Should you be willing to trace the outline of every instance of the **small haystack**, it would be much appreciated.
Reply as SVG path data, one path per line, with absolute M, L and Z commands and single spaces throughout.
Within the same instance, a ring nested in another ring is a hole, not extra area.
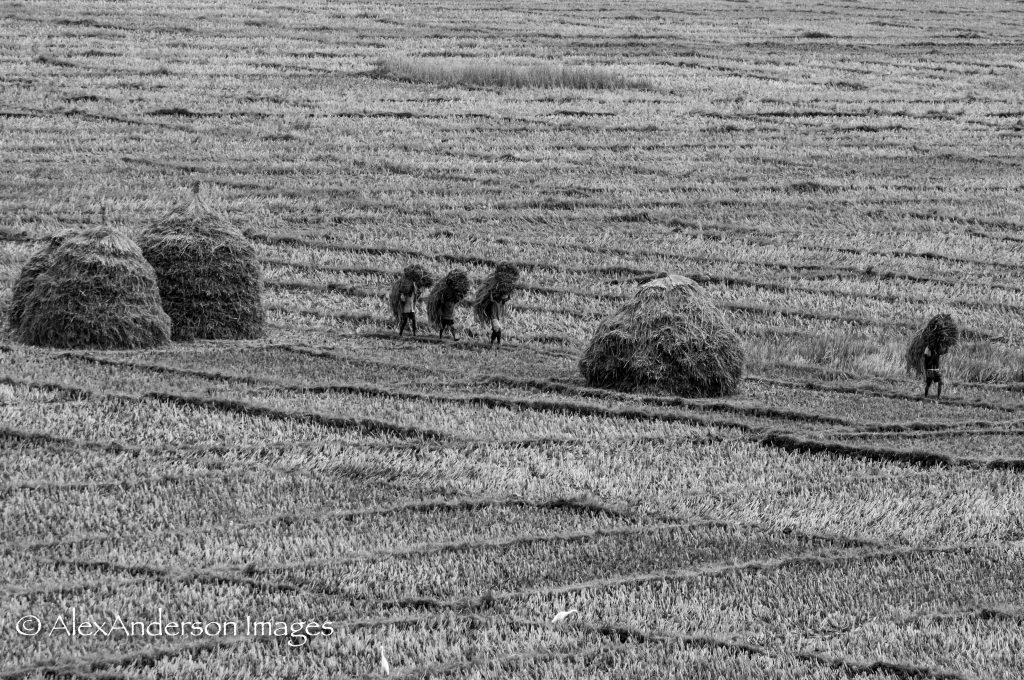
M 653 280 L 641 286 L 634 298 L 601 323 L 579 363 L 579 370 L 590 386 L 626 390 L 647 387 L 686 397 L 717 397 L 735 392 L 743 376 L 744 354 L 739 337 L 729 326 L 723 314 L 706 296 L 696 283 L 685 277 L 673 275 Z
M 20 327 L 24 310 L 25 299 L 30 293 L 39 274 L 46 270 L 53 253 L 67 235 L 74 233 L 73 231 L 62 231 L 50 237 L 47 243 L 29 258 L 22 268 L 13 290 L 11 305 L 8 314 L 10 328 L 15 331 Z
M 453 307 L 461 302 L 469 292 L 470 282 L 466 272 L 461 269 L 455 269 L 450 272 L 432 288 L 427 299 L 427 312 L 430 322 L 440 329 L 444 315 L 445 307 Z
M 515 291 L 520 273 L 516 266 L 508 262 L 502 262 L 497 264 L 494 272 L 486 278 L 476 291 L 473 308 L 475 318 L 480 324 L 487 325 L 491 324 L 494 311 L 493 301 L 502 306 Z
M 906 354 L 906 366 L 908 372 L 920 376 L 924 375 L 924 355 L 925 349 L 930 347 L 935 354 L 940 355 L 945 354 L 959 342 L 959 329 L 955 322 L 950 314 L 939 314 L 932 317 L 923 328 L 916 333 L 908 346 Z
M 175 340 L 210 339 L 251 339 L 263 336 L 265 317 L 262 301 L 262 273 L 255 249 L 245 236 L 224 217 L 211 210 L 200 198 L 198 181 L 190 197 L 163 218 L 144 229 L 139 238 L 143 254 L 156 271 L 164 308 L 172 321 L 172 334 Z
M 166 344 L 170 338 L 170 320 L 161 307 L 159 290 L 154 270 L 146 261 L 138 245 L 125 234 L 109 226 L 99 226 L 75 232 L 64 232 L 53 239 L 26 266 L 18 283 L 18 322 L 14 329 L 19 339 L 30 344 L 62 348 L 117 349 L 140 349 Z
M 396 321 L 400 321 L 402 316 L 402 307 L 401 296 L 412 294 L 414 284 L 420 295 L 434 283 L 433 275 L 420 265 L 413 264 L 405 267 L 400 277 L 393 282 L 389 295 L 389 307 Z

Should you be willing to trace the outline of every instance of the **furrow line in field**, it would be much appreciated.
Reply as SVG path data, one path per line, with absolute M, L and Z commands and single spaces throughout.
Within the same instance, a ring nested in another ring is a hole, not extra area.
M 619 624 L 578 622 L 572 625 L 612 638 L 621 644 L 633 641 L 641 643 L 675 643 L 713 648 L 722 648 L 753 655 L 762 655 L 774 658 L 791 655 L 799 659 L 834 668 L 851 677 L 879 673 L 884 673 L 907 679 L 918 678 L 933 680 L 966 680 L 963 675 L 944 669 L 909 665 L 896 661 L 878 660 L 866 663 L 850 659 L 803 651 L 788 652 L 777 650 L 746 642 L 726 639 L 710 634 L 687 634 L 668 631 L 649 631 Z
M 37 381 L 0 374 L 0 383 L 64 391 L 81 398 L 112 399 L 137 402 L 146 399 L 279 420 L 293 420 L 312 423 L 345 431 L 353 430 L 364 433 L 390 435 L 408 438 L 422 438 L 430 440 L 454 440 L 458 438 L 439 431 L 366 418 L 347 417 L 294 409 L 280 409 L 243 400 L 210 397 L 205 395 L 156 391 L 149 391 L 138 394 L 110 392 L 61 383 Z
M 843 426 L 862 432 L 888 433 L 945 432 L 960 433 L 964 427 L 986 428 L 990 431 L 1017 424 L 1011 422 L 976 420 L 952 423 L 915 421 L 892 423 L 866 423 L 839 416 L 759 405 L 665 396 L 636 396 L 599 388 L 578 386 L 551 379 L 527 379 L 499 375 L 476 378 L 479 384 L 496 384 L 590 397 L 602 397 L 656 406 L 676 406 L 704 411 L 717 411 L 753 417 L 776 418 Z M 122 366 L 143 370 L 191 376 L 214 380 L 236 381 L 254 385 L 263 385 L 290 391 L 317 393 L 341 392 L 408 399 L 518 407 L 536 410 L 535 402 L 528 399 L 488 394 L 453 394 L 397 389 L 369 383 L 327 383 L 317 384 L 297 383 L 266 377 L 259 377 L 223 371 L 210 371 L 103 357 L 75 352 L 64 352 L 62 356 L 108 365 Z M 650 412 L 650 419 L 675 418 L 678 414 Z M 615 414 L 615 407 L 595 406 L 600 414 Z M 567 409 L 580 404 L 572 402 L 566 402 Z
M 291 524 L 308 521 L 315 522 L 327 519 L 342 519 L 407 512 L 466 511 L 491 507 L 504 507 L 542 509 L 555 509 L 588 514 L 600 514 L 628 519 L 636 517 L 636 512 L 589 497 L 558 497 L 535 500 L 515 497 L 482 496 L 469 498 L 436 497 L 424 500 L 419 499 L 384 505 L 373 505 L 356 508 L 325 509 L 321 506 L 316 506 L 300 512 L 275 513 L 231 522 L 231 527 L 236 529 L 262 526 L 276 523 Z M 65 545 L 82 545 L 92 542 L 119 538 L 119 534 L 102 534 L 96 533 L 43 541 L 24 541 L 11 546 L 22 551 L 38 550 Z M 164 531 L 163 535 L 178 537 L 203 534 L 210 531 L 215 525 L 204 525 Z
M 749 441 L 790 451 L 819 453 L 930 465 L 989 467 L 995 468 L 1024 469 L 1024 459 L 977 459 L 933 453 L 920 450 L 862 446 L 802 438 L 798 433 L 774 431 L 750 422 L 734 418 L 715 417 L 705 413 L 653 412 L 650 408 L 632 407 L 610 407 L 585 402 L 565 400 L 512 398 L 489 394 L 457 396 L 390 389 L 369 385 L 356 387 L 346 386 L 345 391 L 386 395 L 394 398 L 419 399 L 507 408 L 520 408 L 541 412 L 650 421 L 676 422 L 709 427 L 736 429 L 744 433 Z M 241 400 L 153 391 L 137 395 L 101 392 L 57 383 L 46 383 L 0 375 L 0 383 L 68 390 L 80 395 L 131 400 L 151 399 L 278 419 L 317 423 L 332 427 L 447 441 L 467 445 L 476 441 L 429 430 L 365 419 L 350 418 L 294 409 L 286 410 Z
M 676 406 L 701 410 L 722 411 L 757 417 L 775 418 L 844 426 L 862 431 L 890 434 L 899 433 L 933 432 L 938 433 L 952 432 L 959 433 L 963 427 L 987 428 L 993 430 L 1005 426 L 1017 424 L 1012 421 L 970 420 L 952 423 L 919 421 L 897 422 L 863 422 L 840 416 L 754 404 L 741 404 L 723 400 L 697 399 L 670 396 L 625 394 L 614 390 L 576 385 L 553 379 L 516 378 L 504 375 L 480 376 L 475 380 L 481 384 L 495 384 L 584 396 L 602 397 L 655 406 Z
M 786 555 L 778 558 L 758 559 L 742 562 L 723 562 L 709 563 L 697 566 L 601 578 L 548 587 L 533 588 L 517 591 L 490 593 L 483 596 L 445 600 L 428 597 L 414 597 L 380 601 L 379 604 L 392 607 L 413 607 L 459 609 L 473 609 L 495 603 L 533 597 L 546 597 L 590 590 L 611 588 L 663 581 L 688 580 L 719 576 L 732 573 L 755 571 L 770 571 L 800 564 L 816 564 L 822 566 L 830 566 L 852 561 L 862 561 L 925 554 L 933 554 L 969 551 L 975 546 L 899 547 L 878 547 L 873 544 L 849 549 L 829 549 Z
M 500 261 L 486 256 L 427 252 L 415 248 L 384 243 L 369 245 L 314 239 L 299 235 L 262 232 L 248 230 L 247 235 L 250 239 L 267 244 L 281 243 L 342 252 L 358 252 L 372 254 L 406 255 L 481 266 L 494 266 Z M 823 248 L 803 246 L 810 250 L 858 255 L 894 256 L 935 260 L 1015 271 L 1020 268 L 1015 264 L 949 255 L 926 251 L 863 249 L 831 245 Z M 661 248 L 657 250 L 637 250 L 580 244 L 574 241 L 572 250 L 582 249 L 593 254 L 617 256 L 643 260 L 656 256 L 703 262 L 735 262 L 727 259 L 707 258 L 697 258 L 686 252 L 668 252 Z M 559 271 L 571 271 L 575 273 L 597 273 L 613 269 L 629 270 L 629 267 L 599 268 L 558 267 L 552 263 L 524 260 L 512 262 L 523 269 L 547 268 Z M 535 245 L 549 249 L 559 245 L 548 242 L 527 239 L 520 241 L 525 245 Z M 786 265 L 778 263 L 755 263 L 760 266 L 785 270 Z M 642 269 L 630 272 L 640 275 L 657 274 L 655 270 Z
M 103 559 L 94 560 L 36 555 L 36 559 L 47 564 L 55 564 L 82 569 L 93 569 L 142 577 L 156 577 L 179 581 L 227 582 L 264 589 L 310 591 L 303 583 L 292 578 L 285 581 L 266 581 L 252 577 L 258 574 L 271 574 L 280 571 L 377 561 L 392 558 L 405 558 L 434 555 L 442 553 L 463 553 L 472 551 L 550 543 L 569 543 L 605 537 L 646 535 L 669 531 L 682 531 L 706 528 L 749 528 L 741 523 L 711 520 L 701 520 L 682 523 L 619 527 L 537 534 L 410 545 L 378 550 L 356 551 L 326 559 L 313 559 L 269 564 L 215 565 L 203 568 L 183 569 L 121 563 Z M 314 590 L 323 595 L 327 591 Z
M 893 462 L 902 462 L 926 465 L 954 466 L 963 465 L 979 468 L 1024 470 L 1024 458 L 976 458 L 953 456 L 914 449 L 897 449 L 889 447 L 875 447 L 809 438 L 790 432 L 768 431 L 759 439 L 760 443 L 793 452 L 823 453 L 833 455 Z
M 813 380 L 803 380 L 797 381 L 772 378 L 756 375 L 746 375 L 746 380 L 782 387 L 849 394 L 867 394 L 888 399 L 925 403 L 930 400 L 919 394 L 912 394 L 886 389 L 867 383 L 852 385 L 840 385 Z M 1017 405 L 992 402 L 981 399 L 971 399 L 946 396 L 943 400 L 944 404 L 979 408 L 1010 413 L 1024 411 L 1024 403 Z
M 357 551 L 346 555 L 324 559 L 315 559 L 273 564 L 248 565 L 244 568 L 246 574 L 275 572 L 281 570 L 323 567 L 339 564 L 379 560 L 394 557 L 409 557 L 451 552 L 457 553 L 471 550 L 510 547 L 542 543 L 565 543 L 602 537 L 651 534 L 665 531 L 688 530 L 703 528 L 741 528 L 743 523 L 715 520 L 698 520 L 700 521 L 666 523 L 561 532 L 441 542 L 413 545 L 370 551 Z
M 701 284 L 721 285 L 732 288 L 746 287 L 786 294 L 797 292 L 826 295 L 832 298 L 841 297 L 857 300 L 874 300 L 887 304 L 910 304 L 915 305 L 942 304 L 964 309 L 1007 311 L 1024 314 L 1024 306 L 1011 303 L 1001 303 L 962 299 L 932 298 L 920 295 L 841 291 L 829 290 L 788 280 L 768 281 L 738 276 L 697 272 L 684 272 L 688 277 Z M 261 258 L 261 262 L 275 266 L 299 269 L 309 272 L 329 272 L 333 274 L 377 275 L 387 277 L 396 277 L 402 272 L 383 268 L 334 266 L 295 262 L 279 258 Z M 568 294 L 597 300 L 626 301 L 633 297 L 632 293 L 626 292 L 585 290 L 552 284 L 520 282 L 519 289 L 545 294 Z M 377 292 L 342 283 L 328 283 L 332 292 L 345 292 L 358 297 L 383 297 L 387 292 Z M 280 280 L 276 285 L 286 288 L 302 289 L 304 281 Z M 948 285 L 962 285 L 963 282 L 943 281 Z M 636 277 L 637 282 L 649 278 L 649 275 Z
M 885 319 L 859 316 L 851 314 L 750 302 L 739 302 L 724 300 L 716 300 L 716 305 L 721 308 L 740 313 L 829 321 L 836 321 L 863 326 L 899 329 L 900 330 L 915 329 L 919 326 L 915 320 Z M 351 297 L 386 299 L 387 291 L 373 292 L 345 284 L 322 283 L 302 281 L 279 281 L 269 280 L 264 283 L 268 289 L 334 292 Z M 517 311 L 547 313 L 557 316 L 569 316 L 589 320 L 605 317 L 605 312 L 597 310 L 584 310 L 562 307 L 516 303 L 512 308 Z M 387 324 L 386 317 L 379 317 L 370 313 L 336 312 L 325 312 L 320 310 L 304 309 L 302 313 L 329 318 L 334 317 L 360 321 L 374 321 Z M 998 341 L 1003 339 L 1003 335 L 982 330 L 966 328 L 961 331 L 964 338 Z M 294 307 L 283 307 L 279 305 L 277 310 L 294 313 Z M 579 296 L 588 297 L 589 293 L 581 292 Z

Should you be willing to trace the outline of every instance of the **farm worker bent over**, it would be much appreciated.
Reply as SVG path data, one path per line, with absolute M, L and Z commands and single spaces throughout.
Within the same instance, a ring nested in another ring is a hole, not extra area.
M 925 390 L 924 394 L 927 398 L 932 382 L 936 383 L 937 391 L 936 398 L 941 399 L 942 385 L 942 377 L 940 369 L 940 360 L 941 354 L 930 347 L 926 347 L 923 354 L 923 358 L 925 377 Z
M 508 300 L 508 296 L 503 296 L 499 298 L 491 298 L 489 305 L 488 312 L 491 319 L 491 332 L 490 343 L 493 347 L 495 340 L 500 347 L 502 336 L 502 326 L 501 321 L 504 315 L 505 305 Z
M 440 326 L 439 337 L 443 337 L 445 330 L 450 330 L 453 340 L 457 340 L 454 321 L 456 302 L 445 298 L 440 304 Z
M 402 305 L 402 315 L 400 320 L 399 335 L 402 336 L 406 327 L 407 323 L 411 325 L 412 335 L 416 336 L 417 330 L 415 314 L 415 307 L 418 297 L 418 288 L 416 284 L 412 283 L 410 292 L 406 293 L 402 293 L 399 299 Z

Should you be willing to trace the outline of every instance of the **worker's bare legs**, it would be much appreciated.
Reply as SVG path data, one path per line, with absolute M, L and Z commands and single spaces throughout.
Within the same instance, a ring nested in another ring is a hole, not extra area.
M 401 318 L 399 329 L 399 335 L 402 336 L 407 325 L 411 325 L 412 336 L 415 336 L 417 331 L 415 315 L 414 313 L 404 313 Z

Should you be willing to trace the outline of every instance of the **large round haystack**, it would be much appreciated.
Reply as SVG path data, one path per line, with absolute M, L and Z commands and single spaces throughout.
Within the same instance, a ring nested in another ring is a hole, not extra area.
M 66 236 L 72 233 L 72 231 L 63 231 L 50 237 L 46 244 L 32 255 L 23 266 L 14 286 L 11 304 L 8 313 L 9 323 L 12 330 L 16 331 L 20 327 L 24 309 L 25 299 L 31 291 L 39 274 L 46 270 L 53 252 Z
M 942 356 L 959 343 L 959 328 L 950 314 L 939 314 L 932 317 L 913 337 L 908 346 L 905 358 L 908 372 L 920 375 L 924 375 L 924 353 L 926 348 L 931 348 L 932 352 Z
M 434 283 L 433 275 L 421 265 L 412 264 L 405 267 L 400 277 L 394 281 L 389 293 L 389 307 L 396 320 L 400 320 L 402 315 L 402 307 L 401 296 L 411 294 L 415 288 L 418 292 L 418 297 Z
M 124 349 L 149 348 L 167 343 L 170 338 L 170 320 L 161 307 L 159 291 L 153 268 L 146 262 L 138 245 L 125 234 L 109 226 L 99 226 L 76 232 L 64 232 L 46 246 L 23 271 L 17 324 L 14 329 L 19 339 L 30 344 L 63 348 Z
M 156 272 L 164 309 L 171 318 L 173 338 L 179 340 L 208 339 L 251 339 L 263 336 L 265 317 L 262 301 L 262 273 L 255 249 L 242 232 L 200 200 L 197 182 L 190 197 L 163 218 L 147 227 L 138 238 L 142 252 Z
M 739 337 L 729 326 L 723 314 L 691 279 L 674 275 L 656 279 L 641 286 L 634 298 L 601 323 L 579 363 L 579 369 L 590 386 L 626 390 L 648 388 L 687 397 L 716 397 L 735 392 L 743 376 L 744 354 Z

